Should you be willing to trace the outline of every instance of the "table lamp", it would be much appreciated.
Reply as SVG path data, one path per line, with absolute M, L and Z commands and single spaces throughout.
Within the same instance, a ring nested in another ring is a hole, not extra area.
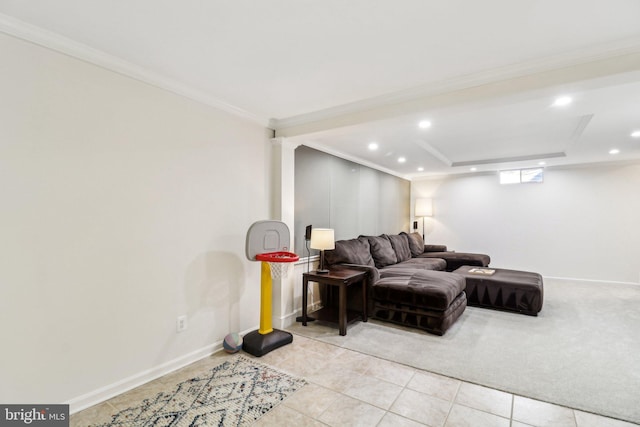
M 334 230 L 332 229 L 317 228 L 313 228 L 311 232 L 311 237 L 310 246 L 312 249 L 316 249 L 320 250 L 320 263 L 318 268 L 317 273 L 321 274 L 325 274 L 329 272 L 329 270 L 325 269 L 324 262 L 324 250 L 335 249 Z

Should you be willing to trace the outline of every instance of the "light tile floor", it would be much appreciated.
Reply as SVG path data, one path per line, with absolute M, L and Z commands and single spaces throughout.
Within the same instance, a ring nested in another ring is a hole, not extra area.
M 293 343 L 256 359 L 279 370 L 307 379 L 309 383 L 253 424 L 258 427 L 273 426 L 385 426 L 506 427 L 555 426 L 560 427 L 629 427 L 633 424 L 539 401 L 534 400 L 427 372 L 352 351 L 295 334 Z M 71 416 L 71 426 L 87 426 L 107 422 L 112 414 L 170 387 L 179 381 L 193 377 L 200 371 L 216 366 L 227 358 L 236 356 L 221 352 L 107 401 Z

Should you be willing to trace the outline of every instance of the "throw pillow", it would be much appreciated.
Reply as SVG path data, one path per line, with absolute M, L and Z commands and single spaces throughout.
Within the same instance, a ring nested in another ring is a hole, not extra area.
M 413 256 L 410 250 L 408 238 L 406 234 L 399 234 L 397 235 L 385 235 L 389 240 L 395 252 L 397 258 L 397 262 L 400 262 L 408 260 Z
M 370 247 L 368 239 L 364 238 L 359 238 L 355 239 L 335 241 L 335 250 L 325 250 L 325 261 L 329 266 L 337 264 L 352 264 L 374 266 L 374 262 L 370 252 Z
M 379 268 L 398 263 L 397 258 L 390 241 L 384 234 L 380 236 L 366 236 L 369 242 L 372 257 L 376 267 Z
M 419 233 L 415 232 L 408 234 L 404 232 L 400 234 L 405 234 L 407 237 L 412 257 L 416 257 L 424 253 L 424 242 L 422 237 Z

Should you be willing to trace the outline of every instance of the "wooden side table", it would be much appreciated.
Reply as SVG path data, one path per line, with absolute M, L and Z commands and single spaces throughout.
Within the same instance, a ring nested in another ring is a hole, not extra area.
M 337 315 L 340 335 L 346 335 L 347 324 L 356 318 L 361 317 L 363 322 L 367 322 L 367 271 L 348 269 L 335 269 L 326 274 L 319 274 L 314 271 L 307 273 L 303 273 L 302 308 L 302 325 L 307 326 L 308 283 L 310 281 L 331 286 L 335 286 L 339 287 L 339 305 Z M 363 308 L 362 313 L 348 311 L 346 307 L 347 291 L 348 286 L 361 283 Z M 314 316 L 319 320 L 334 322 L 336 317 L 335 309 L 327 307 L 314 312 Z

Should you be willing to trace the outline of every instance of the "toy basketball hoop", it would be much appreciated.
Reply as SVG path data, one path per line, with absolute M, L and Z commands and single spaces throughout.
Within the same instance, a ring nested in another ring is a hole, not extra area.
M 258 254 L 255 257 L 256 260 L 268 263 L 269 265 L 272 278 L 280 278 L 287 277 L 291 263 L 299 260 L 299 256 L 294 253 L 283 251 L 277 251 L 279 252 L 274 252 Z
M 261 261 L 261 279 L 260 326 L 258 330 L 249 333 L 243 337 L 243 350 L 255 356 L 259 357 L 275 349 L 292 342 L 293 338 L 292 333 L 272 328 L 272 279 L 286 277 L 290 264 L 300 259 L 296 254 L 288 251 L 291 242 L 288 225 L 280 221 L 258 221 L 251 225 L 247 233 L 245 250 L 248 261 Z

